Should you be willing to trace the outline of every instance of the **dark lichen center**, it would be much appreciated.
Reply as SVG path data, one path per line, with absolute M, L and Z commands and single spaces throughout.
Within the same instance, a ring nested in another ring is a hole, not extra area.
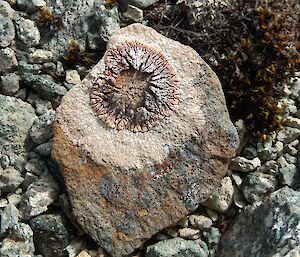
M 119 88 L 118 97 L 119 98 L 117 104 L 122 106 L 126 105 L 135 110 L 140 107 L 145 106 L 145 99 L 146 91 L 149 91 L 149 79 L 151 75 L 147 73 L 138 71 L 131 67 L 130 69 L 122 71 L 118 76 L 116 80 L 116 86 Z

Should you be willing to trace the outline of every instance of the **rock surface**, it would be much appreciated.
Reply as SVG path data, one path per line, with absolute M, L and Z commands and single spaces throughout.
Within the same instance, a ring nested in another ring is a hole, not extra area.
M 278 256 L 287 256 L 286 254 L 291 250 L 300 244 L 299 232 L 300 222 L 300 192 L 295 191 L 287 187 L 285 187 L 271 194 L 269 198 L 259 206 L 253 206 L 238 215 L 230 227 L 223 236 L 221 242 L 218 256 L 223 257 L 230 257 L 234 256 L 243 257 L 253 256 L 257 257 Z
M 64 224 L 65 222 L 61 216 L 59 215 L 45 214 L 47 215 L 41 215 L 30 220 L 30 225 L 34 233 L 34 242 L 36 246 L 36 250 L 44 256 L 47 257 L 62 257 L 66 256 L 65 248 L 69 243 L 69 235 L 67 230 Z
M 146 132 L 135 132 L 126 129 L 120 130 L 110 128 L 96 116 L 90 104 L 90 94 L 93 81 L 104 71 L 105 65 L 104 60 L 100 61 L 80 84 L 73 87 L 65 97 L 57 111 L 57 118 L 54 124 L 54 148 L 53 155 L 61 167 L 69 193 L 75 216 L 84 229 L 103 247 L 115 257 L 131 253 L 146 240 L 162 229 L 176 223 L 187 214 L 196 209 L 199 204 L 207 199 L 211 192 L 217 187 L 227 171 L 229 161 L 234 156 L 237 145 L 237 132 L 229 118 L 220 84 L 216 76 L 206 63 L 190 48 L 166 38 L 155 31 L 142 25 L 135 24 L 122 29 L 113 35 L 108 44 L 108 48 L 121 44 L 126 40 L 139 41 L 154 51 L 162 52 L 166 59 L 168 67 L 172 67 L 178 83 L 180 101 L 171 113 Z M 146 87 L 144 94 L 150 97 Z M 166 96 L 157 95 L 164 101 Z
M 168 240 L 159 242 L 147 248 L 146 257 L 201 257 L 208 257 L 208 251 L 207 247 L 204 242 L 200 241 L 202 240 L 196 241 L 191 241 L 178 238 Z
M 31 105 L 19 99 L 12 97 L 0 95 L 0 136 L 0 154 L 3 154 L 7 152 L 13 152 L 17 154 L 25 152 L 29 144 L 28 135 L 28 131 L 32 125 L 35 118 L 35 111 Z

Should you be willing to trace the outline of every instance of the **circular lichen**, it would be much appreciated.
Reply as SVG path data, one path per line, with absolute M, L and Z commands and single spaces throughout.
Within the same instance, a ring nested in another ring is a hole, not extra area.
M 91 94 L 91 104 L 98 117 L 111 128 L 122 129 L 127 129 L 136 132 L 145 132 L 157 124 L 165 117 L 170 115 L 179 101 L 179 93 L 175 71 L 170 63 L 164 55 L 158 50 L 135 41 L 127 41 L 109 49 L 105 56 L 105 71 L 93 83 L 93 88 Z

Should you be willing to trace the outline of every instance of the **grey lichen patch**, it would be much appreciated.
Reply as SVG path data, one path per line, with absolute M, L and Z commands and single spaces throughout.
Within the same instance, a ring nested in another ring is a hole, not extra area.
M 179 93 L 175 70 L 165 56 L 159 51 L 136 41 L 125 41 L 124 43 L 114 46 L 107 51 L 105 58 L 105 71 L 93 83 L 93 88 L 91 94 L 91 104 L 98 117 L 111 128 L 115 128 L 119 130 L 126 129 L 136 132 L 146 132 L 161 121 L 165 117 L 170 115 L 179 102 Z

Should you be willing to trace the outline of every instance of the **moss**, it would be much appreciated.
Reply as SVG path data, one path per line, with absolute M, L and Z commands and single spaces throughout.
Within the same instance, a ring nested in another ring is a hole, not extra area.
M 184 5 L 178 6 L 173 12 L 162 15 L 155 15 L 155 11 L 146 13 L 146 17 L 152 26 L 168 36 L 192 47 L 205 59 L 215 71 L 220 79 L 225 93 L 230 113 L 233 120 L 242 118 L 250 131 L 257 135 L 261 135 L 278 129 L 281 125 L 280 114 L 282 110 L 278 106 L 278 102 L 283 94 L 283 83 L 289 81 L 299 63 L 299 43 L 299 35 L 297 35 L 297 7 L 297 2 L 292 0 L 280 1 L 269 1 L 268 5 L 262 1 L 238 1 L 231 5 L 205 5 L 195 10 L 192 6 Z

